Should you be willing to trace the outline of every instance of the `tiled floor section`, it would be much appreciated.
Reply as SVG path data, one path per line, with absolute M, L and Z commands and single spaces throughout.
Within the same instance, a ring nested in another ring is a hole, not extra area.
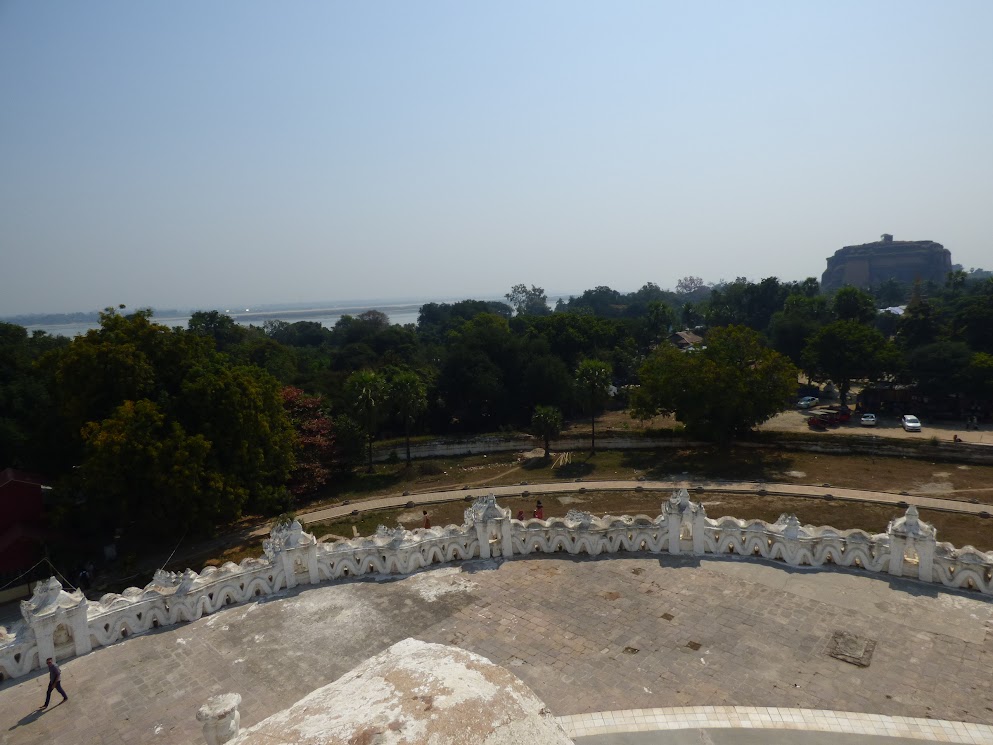
M 408 576 L 301 588 L 255 603 L 229 607 L 205 619 L 142 635 L 63 663 L 63 683 L 72 700 L 39 714 L 48 676 L 40 673 L 0 683 L 0 745 L 109 745 L 201 742 L 195 711 L 210 696 L 228 691 L 242 694 L 242 724 L 247 727 L 289 706 L 395 642 L 408 637 L 459 646 L 482 655 L 515 673 L 559 716 L 605 711 L 689 706 L 754 707 L 852 711 L 993 725 L 993 602 L 974 593 L 948 592 L 920 583 L 848 572 L 802 570 L 761 562 L 637 555 L 592 559 L 555 555 L 503 562 L 470 562 Z M 870 667 L 860 668 L 828 656 L 833 633 L 844 629 L 877 641 Z
M 583 714 L 559 717 L 559 722 L 571 738 L 615 733 L 724 728 L 791 730 L 811 730 L 838 733 L 912 738 L 926 741 L 988 745 L 993 742 L 993 726 L 949 721 L 825 710 L 742 707 L 697 706 L 662 709 L 641 709 Z

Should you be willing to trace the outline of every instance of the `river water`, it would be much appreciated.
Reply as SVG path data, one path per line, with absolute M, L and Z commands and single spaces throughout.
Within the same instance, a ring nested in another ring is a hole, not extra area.
M 289 323 L 304 321 L 317 322 L 327 328 L 332 328 L 344 314 L 356 316 L 368 310 L 380 310 L 388 315 L 391 323 L 401 325 L 417 323 L 420 308 L 423 303 L 414 304 L 355 307 L 312 308 L 302 309 L 234 312 L 225 310 L 225 315 L 230 315 L 238 324 L 261 326 L 266 320 L 282 320 Z M 100 326 L 97 321 L 87 323 L 49 324 L 25 325 L 29 333 L 39 330 L 55 335 L 74 337 Z M 169 327 L 187 327 L 190 315 L 153 316 L 153 321 Z M 447 300 L 437 302 L 452 302 Z

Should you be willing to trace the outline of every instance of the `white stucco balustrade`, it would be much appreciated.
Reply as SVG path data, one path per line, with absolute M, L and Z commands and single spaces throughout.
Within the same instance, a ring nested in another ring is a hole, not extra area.
M 293 587 L 371 575 L 407 574 L 431 566 L 477 558 L 513 557 L 561 552 L 573 555 L 652 554 L 729 556 L 780 561 L 795 567 L 836 565 L 993 594 L 993 553 L 937 542 L 934 527 L 920 521 L 913 505 L 881 534 L 801 525 L 794 515 L 783 515 L 774 523 L 730 517 L 708 518 L 702 504 L 692 502 L 684 489 L 662 504 L 661 515 L 597 516 L 572 510 L 563 518 L 517 520 L 490 495 L 478 499 L 466 510 L 463 525 L 414 530 L 379 528 L 373 536 L 321 544 L 297 522 L 275 529 L 263 545 L 264 556 L 181 574 L 158 571 L 147 586 L 104 595 L 98 602 L 88 601 L 81 592 L 67 592 L 54 577 L 38 586 L 32 599 L 21 603 L 22 620 L 9 629 L 0 626 L 0 675 L 16 678 L 43 666 L 46 658 L 66 659 L 156 628 L 197 620 L 228 605 L 243 603 Z

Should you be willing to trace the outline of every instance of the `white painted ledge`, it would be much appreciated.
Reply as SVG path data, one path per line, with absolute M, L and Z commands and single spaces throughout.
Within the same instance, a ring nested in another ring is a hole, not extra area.
M 993 743 L 993 726 L 952 721 L 825 710 L 727 706 L 684 707 L 624 710 L 572 715 L 558 717 L 559 723 L 570 737 L 632 732 L 723 728 L 797 730 L 900 737 L 926 741 L 986 745 Z

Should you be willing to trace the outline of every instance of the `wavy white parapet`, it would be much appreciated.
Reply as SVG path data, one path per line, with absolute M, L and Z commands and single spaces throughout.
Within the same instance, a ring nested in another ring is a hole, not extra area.
M 781 561 L 793 566 L 835 565 L 913 578 L 942 585 L 993 594 L 993 553 L 937 542 L 934 527 L 920 521 L 914 505 L 879 534 L 800 524 L 794 515 L 782 515 L 775 523 L 726 517 L 709 519 L 702 504 L 690 501 L 684 488 L 663 503 L 659 516 L 597 516 L 572 509 L 564 518 L 517 520 L 490 495 L 478 499 L 465 512 L 464 524 L 413 530 L 380 528 L 370 536 L 321 544 L 297 522 L 276 528 L 263 545 L 263 556 L 180 574 L 158 571 L 148 585 L 89 601 L 79 592 L 67 593 L 55 578 L 40 584 L 31 600 L 22 603 L 22 621 L 0 631 L 0 675 L 16 678 L 42 666 L 48 656 L 62 660 L 155 628 L 199 619 L 229 605 L 243 603 L 296 586 L 377 574 L 407 574 L 430 566 L 478 558 L 526 556 L 537 552 L 600 555 L 640 553 L 733 556 Z

